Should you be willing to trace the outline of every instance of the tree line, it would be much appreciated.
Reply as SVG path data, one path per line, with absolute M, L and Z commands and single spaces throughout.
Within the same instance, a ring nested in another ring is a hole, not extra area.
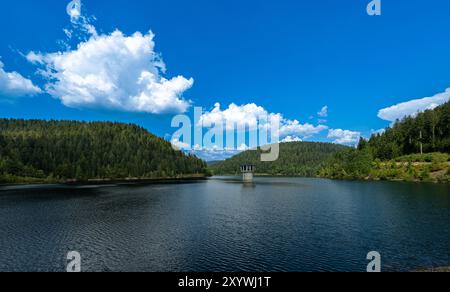
M 372 150 L 374 157 L 383 160 L 389 160 L 403 155 L 407 155 L 417 153 L 428 153 L 435 152 L 450 153 L 450 102 L 431 110 L 427 110 L 418 114 L 414 117 L 410 116 L 396 122 L 393 126 L 387 129 L 384 133 L 373 135 L 368 142 L 362 139 L 359 145 L 359 150 L 368 146 Z
M 73 179 L 77 180 L 100 179 L 147 178 L 159 178 L 174 177 L 191 174 L 208 174 L 207 166 L 205 162 L 192 155 L 187 155 L 173 149 L 170 143 L 150 133 L 143 128 L 135 125 L 119 123 L 104 122 L 53 121 L 6 119 L 0 119 L 0 182 L 19 182 L 30 178 L 42 180 L 56 181 Z

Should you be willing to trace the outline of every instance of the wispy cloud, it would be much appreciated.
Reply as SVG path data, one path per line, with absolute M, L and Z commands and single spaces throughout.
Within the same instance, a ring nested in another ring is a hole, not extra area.
M 66 35 L 69 39 L 76 35 L 82 40 L 82 34 L 86 34 L 89 36 L 97 36 L 98 34 L 96 29 L 92 22 L 95 18 L 94 16 L 87 16 L 82 13 L 83 5 L 81 0 L 72 0 L 67 6 L 67 14 L 69 15 L 72 26 L 71 28 L 67 28 L 63 30 Z
M 71 17 L 71 21 L 74 22 L 78 21 L 81 16 L 81 0 L 72 0 L 67 6 L 67 12 L 70 17 Z
M 322 118 L 327 118 L 328 116 L 328 106 L 324 106 L 321 110 L 322 111 L 318 112 L 318 116 Z

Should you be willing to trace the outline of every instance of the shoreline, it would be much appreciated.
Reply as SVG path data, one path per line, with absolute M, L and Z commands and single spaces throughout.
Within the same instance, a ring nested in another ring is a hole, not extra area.
M 0 183 L 0 187 L 29 186 L 49 186 L 53 185 L 70 186 L 87 186 L 91 185 L 130 184 L 143 184 L 166 183 L 177 183 L 195 181 L 207 180 L 210 176 L 203 174 L 196 175 L 186 175 L 174 177 L 147 178 L 133 178 L 111 179 L 90 179 L 85 181 L 81 180 L 48 181 L 43 181 L 16 183 Z
M 315 176 L 307 177 L 309 176 L 291 175 L 284 175 L 262 174 L 254 174 L 254 178 L 271 178 L 269 177 L 278 178 L 311 178 L 324 179 L 336 181 L 343 181 L 366 182 L 388 182 L 407 183 L 411 183 L 420 184 L 424 183 L 429 184 L 445 185 L 450 183 L 450 181 L 446 181 L 430 180 L 426 181 L 416 180 L 394 179 L 367 178 L 363 179 L 350 179 L 352 178 L 344 179 L 334 178 L 322 176 Z M 242 174 L 215 174 L 212 176 L 231 176 L 236 177 L 236 176 L 240 177 Z
M 416 270 L 415 272 L 424 273 L 450 273 L 450 266 L 446 267 L 430 268 Z
M 450 184 L 450 181 L 429 180 L 413 180 L 399 179 L 401 178 L 395 179 L 389 179 L 373 178 L 357 179 L 353 179 L 347 178 L 349 179 L 343 179 L 326 177 L 322 177 L 318 176 L 317 178 L 327 179 L 337 181 L 349 181 L 370 182 L 385 182 L 404 183 L 425 184 L 446 185 Z

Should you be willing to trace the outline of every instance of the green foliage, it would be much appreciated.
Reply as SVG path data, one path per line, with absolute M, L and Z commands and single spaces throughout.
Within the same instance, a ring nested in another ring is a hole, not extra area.
M 293 142 L 291 143 L 284 143 L 280 144 L 280 155 L 278 160 L 274 162 L 261 162 L 261 151 L 247 151 L 225 161 L 213 163 L 210 167 L 216 175 L 235 175 L 240 174 L 240 166 L 244 164 L 251 164 L 256 166 L 257 172 L 259 174 L 278 176 L 298 176 L 311 177 L 316 176 L 318 172 L 326 163 L 326 161 L 336 153 L 340 151 L 349 148 L 344 146 L 325 143 Z
M 428 181 L 430 178 L 430 168 L 426 167 L 425 167 L 423 168 L 422 168 L 419 175 L 419 179 L 422 181 Z
M 44 181 L 48 180 L 59 181 L 70 179 L 82 180 L 98 179 L 147 178 L 174 177 L 190 174 L 207 174 L 207 167 L 205 162 L 193 156 L 174 151 L 169 143 L 151 134 L 141 127 L 127 124 L 103 122 L 87 123 L 72 121 L 53 121 L 0 119 L 0 182 L 17 182 Z
M 363 150 L 351 149 L 347 149 L 343 151 L 339 152 L 329 161 L 327 166 L 323 168 L 320 172 L 320 176 L 327 177 L 335 179 L 364 179 L 368 177 L 373 166 L 375 164 L 373 160 L 372 154 L 368 148 L 364 148 Z
M 438 108 L 421 113 L 414 117 L 408 117 L 401 121 L 397 121 L 393 127 L 388 129 L 384 133 L 375 135 L 368 141 L 361 139 L 357 150 L 347 150 L 336 154 L 320 172 L 321 177 L 341 179 L 371 179 L 417 181 L 426 181 L 449 182 L 448 164 L 450 159 L 450 103 L 446 103 Z M 422 148 L 425 154 L 419 154 Z
M 432 163 L 430 162 L 437 163 L 444 163 L 449 161 L 450 159 L 450 154 L 444 153 L 427 153 L 425 154 L 415 154 L 407 155 L 395 158 L 395 161 L 400 162 L 427 162 Z
M 369 150 L 364 151 L 352 150 L 345 153 L 337 153 L 334 157 L 320 172 L 320 176 L 335 179 L 359 179 L 382 180 L 424 181 L 444 182 L 448 182 L 449 177 L 448 162 L 417 162 L 412 160 L 404 161 L 400 159 L 401 161 L 392 160 L 387 162 L 382 162 L 378 159 L 372 160 L 371 155 Z M 435 157 L 442 157 L 442 155 L 438 155 Z
M 443 153 L 450 153 L 450 103 L 447 103 L 437 108 L 420 113 L 415 117 L 406 117 L 401 121 L 397 121 L 392 127 L 388 129 L 382 134 L 373 135 L 368 143 L 373 152 L 374 157 L 383 160 L 390 160 L 403 155 L 415 154 L 421 152 L 421 145 L 424 153 L 440 152 Z

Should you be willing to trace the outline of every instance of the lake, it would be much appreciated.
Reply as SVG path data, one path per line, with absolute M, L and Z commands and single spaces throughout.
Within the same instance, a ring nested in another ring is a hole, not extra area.
M 243 185 L 236 177 L 215 177 L 204 181 L 177 184 L 86 186 L 82 187 L 50 186 L 0 187 L 0 271 L 66 271 L 66 255 L 70 250 L 81 253 L 83 271 L 164 271 L 185 272 L 222 271 L 226 272 L 241 271 L 267 272 L 286 271 L 366 271 L 368 253 L 375 250 L 381 254 L 383 271 L 411 271 L 421 267 L 450 266 L 450 185 L 380 182 L 360 182 L 297 178 L 257 178 L 253 185 Z

